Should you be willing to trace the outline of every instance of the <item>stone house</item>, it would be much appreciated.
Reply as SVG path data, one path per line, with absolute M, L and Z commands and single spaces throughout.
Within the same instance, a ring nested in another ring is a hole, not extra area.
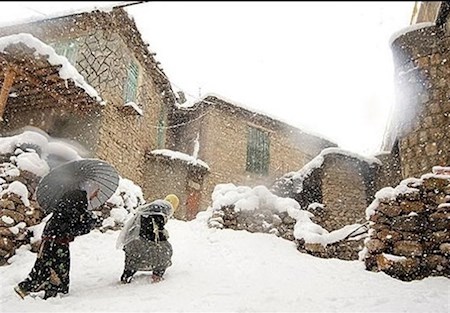
M 327 148 L 297 172 L 288 173 L 279 178 L 272 186 L 272 190 L 276 195 L 295 199 L 303 209 L 309 211 L 314 214 L 314 222 L 318 224 L 330 232 L 352 224 L 363 224 L 365 220 L 365 210 L 372 201 L 376 192 L 375 179 L 379 172 L 382 164 L 378 158 L 368 158 L 337 148 Z
M 28 33 L 54 48 L 58 54 L 64 55 L 89 84 L 97 91 L 103 101 L 97 102 L 78 87 L 55 78 L 55 83 L 50 82 L 58 68 L 43 62 L 30 66 L 33 62 L 32 51 L 28 51 L 27 68 L 33 68 L 25 74 L 39 73 L 36 85 L 30 85 L 27 79 L 18 76 L 14 78 L 6 93 L 15 97 L 5 97 L 1 133 L 7 135 L 26 126 L 36 126 L 52 136 L 76 141 L 88 149 L 87 153 L 112 163 L 123 177 L 129 178 L 142 187 L 146 199 L 153 199 L 174 191 L 181 197 L 181 205 L 178 218 L 192 219 L 198 211 L 207 207 L 214 185 L 228 181 L 238 184 L 271 184 L 275 178 L 287 172 L 300 168 L 325 148 L 336 144 L 306 133 L 264 115 L 249 111 L 217 97 L 207 97 L 193 107 L 186 109 L 176 106 L 177 98 L 173 92 L 168 79 L 142 39 L 134 22 L 122 8 L 115 8 L 109 12 L 96 11 L 76 14 L 23 24 L 0 28 L 0 37 L 20 33 Z M 153 151 L 168 149 L 184 154 L 183 158 L 173 158 Z M 24 47 L 19 46 L 10 47 L 13 56 Z M 185 159 L 195 154 L 195 158 L 205 162 L 190 162 Z M 21 63 L 19 56 L 12 64 Z M 3 67 L 6 78 L 6 63 Z M 45 87 L 39 88 L 39 81 Z
M 168 132 L 168 149 L 176 150 L 205 162 L 208 166 L 190 165 L 194 170 L 187 176 L 195 178 L 188 180 L 187 194 L 181 201 L 187 204 L 186 219 L 194 218 L 199 208 L 206 208 L 211 199 L 211 194 L 217 184 L 226 183 L 251 186 L 260 185 L 270 186 L 276 178 L 288 172 L 297 170 L 310 161 L 325 148 L 337 146 L 334 143 L 319 137 L 304 132 L 287 124 L 262 114 L 251 111 L 217 95 L 205 95 L 202 100 L 188 106 L 181 106 L 170 115 L 171 127 Z M 148 181 L 144 189 L 147 193 L 160 197 L 161 187 L 155 186 L 157 182 Z M 165 172 L 171 172 L 163 166 L 159 170 L 157 176 L 163 176 Z M 150 159 L 161 159 L 162 157 L 149 154 Z
M 141 185 L 146 178 L 145 167 L 146 151 L 165 147 L 165 125 L 167 125 L 167 113 L 173 105 L 175 98 L 167 78 L 142 38 L 134 22 L 122 8 L 115 8 L 108 12 L 96 11 L 64 16 L 23 24 L 0 28 L 0 37 L 21 33 L 27 33 L 53 47 L 57 53 L 66 57 L 69 61 L 102 98 L 102 102 L 95 101 L 70 82 L 65 86 L 64 82 L 55 75 L 58 69 L 49 65 L 44 56 L 37 60 L 33 60 L 33 51 L 17 53 L 24 48 L 20 44 L 11 46 L 15 53 L 9 53 L 9 57 L 17 56 L 16 60 L 6 59 L 4 53 L 0 59 L 3 74 L 0 80 L 5 95 L 15 95 L 4 98 L 2 109 L 3 121 L 0 126 L 1 133 L 7 135 L 25 126 L 35 126 L 47 132 L 50 136 L 74 140 L 87 149 L 87 155 L 103 159 L 113 164 L 123 177 L 128 178 Z M 6 75 L 7 64 L 21 70 L 21 74 L 14 77 Z M 26 62 L 19 56 L 28 55 Z
M 413 14 L 412 25 L 392 37 L 391 44 L 395 68 L 395 80 L 397 97 L 391 122 L 386 132 L 382 150 L 390 152 L 386 158 L 400 170 L 400 178 L 415 177 L 432 172 L 433 166 L 448 166 L 450 162 L 450 136 L 448 130 L 450 123 L 449 81 L 450 67 L 450 37 L 449 16 L 450 6 L 448 2 L 422 2 Z M 388 171 L 387 175 L 393 174 Z

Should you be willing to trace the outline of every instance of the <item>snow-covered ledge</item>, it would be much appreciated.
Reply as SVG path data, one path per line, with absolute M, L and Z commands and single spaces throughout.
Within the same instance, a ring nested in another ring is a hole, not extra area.
M 389 46 L 393 46 L 392 45 L 397 39 L 406 34 L 414 31 L 430 27 L 435 26 L 435 23 L 431 22 L 424 22 L 420 23 L 414 24 L 401 29 L 398 31 L 392 34 L 389 40 Z
M 128 102 L 123 105 L 123 111 L 126 112 L 131 115 L 132 114 L 138 114 L 141 116 L 143 116 L 143 112 L 141 108 L 134 102 Z M 134 113 L 131 113 L 132 112 Z
M 189 164 L 206 168 L 208 170 L 210 169 L 207 163 L 190 155 L 177 151 L 170 150 L 166 149 L 159 149 L 155 150 L 152 150 L 150 153 L 153 155 L 161 155 L 167 157 L 171 159 L 178 159 L 183 161 Z
M 82 88 L 88 95 L 102 104 L 104 103 L 96 90 L 86 82 L 84 78 L 67 59 L 66 57 L 57 54 L 53 48 L 30 34 L 26 33 L 21 33 L 8 36 L 0 37 L 0 53 L 7 53 L 6 48 L 11 45 L 21 43 L 32 49 L 35 49 L 34 55 L 38 58 L 38 55 L 48 55 L 48 62 L 52 65 L 57 66 L 61 66 L 59 70 L 59 76 L 66 81 L 69 79 L 73 80 L 76 86 Z

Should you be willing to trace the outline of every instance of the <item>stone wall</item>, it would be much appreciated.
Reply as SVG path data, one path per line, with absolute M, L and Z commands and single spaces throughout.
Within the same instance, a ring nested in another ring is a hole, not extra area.
M 397 139 L 399 143 L 399 151 L 402 167 L 402 174 L 403 178 L 417 176 L 431 171 L 432 167 L 437 165 L 444 166 L 450 164 L 450 137 L 448 129 L 450 114 L 449 90 L 450 82 L 448 78 L 450 71 L 450 37 L 444 26 L 432 26 L 408 32 L 397 38 L 392 45 L 394 57 L 397 97 L 393 121 L 390 132 L 390 136 Z
M 219 210 L 214 211 L 208 222 L 209 227 L 218 228 L 224 228 L 236 230 L 245 230 L 254 233 L 268 233 L 295 242 L 298 251 L 323 258 L 337 258 L 345 260 L 357 260 L 359 251 L 363 248 L 363 238 L 356 238 L 357 240 L 353 236 L 326 246 L 319 244 L 305 244 L 304 240 L 297 240 L 294 236 L 294 227 L 297 221 L 289 216 L 288 212 L 280 212 L 275 210 L 265 209 L 260 209 L 253 211 L 236 211 L 233 205 L 223 207 Z
M 450 187 L 449 180 L 445 178 L 430 177 L 424 179 L 420 184 L 414 180 L 407 184 L 409 188 L 414 188 L 412 192 L 400 193 L 394 198 L 390 197 L 381 197 L 372 204 L 374 212 L 370 215 L 371 227 L 369 240 L 365 244 L 367 251 L 363 258 L 368 270 L 377 271 L 382 271 L 396 278 L 407 281 L 423 278 L 429 276 L 445 276 L 450 277 L 450 202 Z
M 26 206 L 20 196 L 13 193 L 4 193 L 0 200 L 0 266 L 5 265 L 10 257 L 14 255 L 17 248 L 23 244 L 30 244 L 30 239 L 27 235 L 27 228 L 39 224 L 44 216 L 44 213 L 35 200 L 31 199 L 32 194 L 30 194 L 30 206 Z M 34 191 L 40 178 L 32 173 L 24 171 L 21 171 L 19 176 L 15 177 L 10 177 L 3 174 L 8 166 L 9 155 L 2 155 L 2 162 L 6 162 L 0 165 L 0 171 L 2 172 L 1 179 L 7 184 L 17 181 L 28 186 L 30 191 Z M 38 245 L 33 243 L 32 248 L 36 253 Z
M 365 209 L 373 199 L 375 191 L 374 179 L 379 167 L 379 163 L 370 163 L 358 158 L 347 155 L 344 151 L 330 150 L 326 149 L 309 164 L 298 172 L 288 174 L 278 179 L 272 187 L 272 192 L 279 196 L 293 198 L 300 204 L 301 208 L 310 211 L 315 215 L 314 222 L 329 231 L 337 230 L 347 225 L 365 222 Z M 316 203 L 321 204 L 320 210 L 311 211 L 310 205 Z
M 369 166 L 363 162 L 358 160 L 344 155 L 334 154 L 325 155 L 323 166 L 322 183 L 322 202 L 325 206 L 325 212 L 320 225 L 329 231 L 339 229 L 346 225 L 365 222 L 365 210 L 373 198 L 373 191 L 371 192 L 368 185 L 371 179 Z
M 375 176 L 375 190 L 379 190 L 385 187 L 393 187 L 399 184 L 402 179 L 401 167 L 400 160 L 398 153 L 398 149 L 393 149 L 393 151 L 391 152 L 380 154 L 374 156 L 381 161 L 382 165 L 378 169 Z
M 189 164 L 180 159 L 171 159 L 168 157 L 160 155 L 147 154 L 147 161 L 145 165 L 145 172 L 151 173 L 151 177 L 145 180 L 142 186 L 143 193 L 148 196 L 148 200 L 152 201 L 156 199 L 163 199 L 166 195 L 171 193 L 175 194 L 179 197 L 180 201 L 179 207 L 174 214 L 175 219 L 190 220 L 195 217 L 192 212 L 188 211 L 187 202 L 192 189 L 202 190 L 204 177 L 207 173 L 205 168 L 200 167 Z

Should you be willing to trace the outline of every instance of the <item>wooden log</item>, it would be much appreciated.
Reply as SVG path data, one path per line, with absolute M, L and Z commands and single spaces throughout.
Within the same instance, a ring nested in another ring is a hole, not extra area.
M 8 66 L 6 70 L 4 75 L 4 79 L 0 92 L 0 120 L 3 121 L 3 115 L 5 110 L 9 95 L 9 93 L 14 82 L 14 81 L 16 74 L 12 67 Z

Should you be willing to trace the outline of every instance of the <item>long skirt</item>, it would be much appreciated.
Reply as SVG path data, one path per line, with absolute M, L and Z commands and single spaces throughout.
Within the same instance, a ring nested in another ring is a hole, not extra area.
M 171 259 L 173 252 L 171 244 L 167 241 L 160 241 L 156 243 L 152 241 L 148 241 L 140 237 L 139 238 L 130 242 L 124 247 L 125 255 L 125 269 L 135 271 L 163 271 L 172 265 Z
M 43 290 L 55 291 L 56 292 L 68 293 L 69 289 L 70 254 L 69 243 L 62 243 L 52 240 L 44 240 L 41 244 L 38 255 L 33 268 L 26 279 L 18 284 L 21 288 L 29 292 L 35 292 Z

